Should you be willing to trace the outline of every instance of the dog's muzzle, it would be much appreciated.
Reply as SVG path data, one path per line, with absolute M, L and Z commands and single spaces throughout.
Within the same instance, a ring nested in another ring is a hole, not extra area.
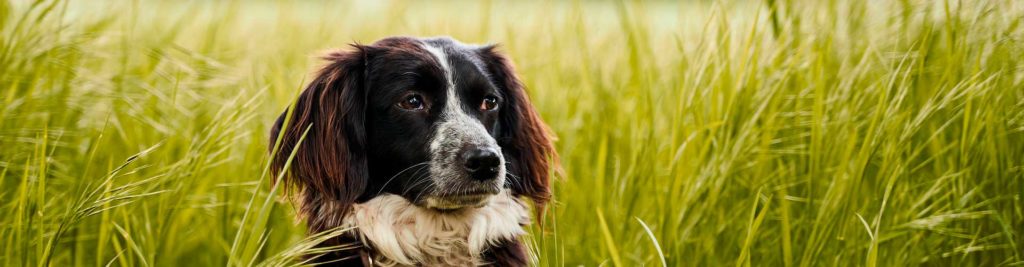
M 423 206 L 440 210 L 454 210 L 469 207 L 478 207 L 486 204 L 491 197 L 499 193 L 504 186 L 506 173 L 505 161 L 500 148 L 494 138 L 490 136 L 480 123 L 472 120 L 460 120 L 456 119 L 442 124 L 432 141 L 431 150 L 432 157 L 430 170 L 433 181 L 433 190 L 421 200 Z

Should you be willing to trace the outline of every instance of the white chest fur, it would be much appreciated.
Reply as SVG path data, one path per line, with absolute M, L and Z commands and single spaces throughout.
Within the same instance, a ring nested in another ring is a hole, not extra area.
M 522 227 L 530 221 L 526 206 L 518 199 L 505 192 L 492 198 L 488 204 L 483 207 L 443 213 L 419 207 L 396 195 L 382 195 L 363 203 L 355 205 L 352 213 L 343 220 L 344 225 L 355 228 L 363 242 L 371 245 L 374 250 L 373 260 L 376 265 L 391 266 L 418 265 L 425 266 L 473 266 L 483 264 L 479 256 L 487 247 L 503 240 L 512 239 L 525 233 Z

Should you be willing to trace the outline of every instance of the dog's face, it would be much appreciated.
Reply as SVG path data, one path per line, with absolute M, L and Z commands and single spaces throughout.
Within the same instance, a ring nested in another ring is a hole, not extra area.
M 507 181 L 505 158 L 496 136 L 501 125 L 499 120 L 507 93 L 492 80 L 479 48 L 459 44 L 448 39 L 412 40 L 385 40 L 378 44 L 392 48 L 383 56 L 370 61 L 367 79 L 372 86 L 367 96 L 366 126 L 368 146 L 369 180 L 368 189 L 398 194 L 421 206 L 438 209 L 456 209 L 484 204 L 488 197 L 497 194 Z
M 330 62 L 300 97 L 289 120 L 285 122 L 288 113 L 282 115 L 272 134 L 273 139 L 283 130 L 281 146 L 272 166 L 276 170 L 284 169 L 290 152 L 296 152 L 288 177 L 303 190 L 307 202 L 334 200 L 346 205 L 370 199 L 382 193 L 401 195 L 416 205 L 439 210 L 452 210 L 481 206 L 503 189 L 530 197 L 541 206 L 548 196 L 548 174 L 555 156 L 544 126 L 530 104 L 508 61 L 490 46 L 465 45 L 447 38 L 423 39 L 396 37 L 381 40 L 369 46 L 356 46 L 357 51 L 333 53 L 327 57 Z

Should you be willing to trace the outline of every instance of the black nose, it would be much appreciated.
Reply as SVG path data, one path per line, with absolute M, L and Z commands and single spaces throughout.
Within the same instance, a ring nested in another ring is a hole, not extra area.
M 497 151 L 491 148 L 471 148 L 464 151 L 462 155 L 465 162 L 464 166 L 468 173 L 473 179 L 483 181 L 497 178 L 498 171 L 500 166 L 500 157 Z

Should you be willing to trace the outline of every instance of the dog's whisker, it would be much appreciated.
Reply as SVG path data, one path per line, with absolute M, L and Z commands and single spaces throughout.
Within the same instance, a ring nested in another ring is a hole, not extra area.
M 424 173 L 420 174 L 422 173 L 418 171 L 417 172 L 413 174 L 412 182 L 410 183 L 402 193 L 404 195 L 408 193 L 410 189 L 411 190 L 419 185 L 430 181 L 430 177 L 429 173 Z
M 507 171 L 506 174 L 510 179 L 507 179 L 510 181 L 520 188 L 525 188 L 524 185 L 524 181 L 522 181 L 522 178 L 512 173 Z
M 413 200 L 412 202 L 415 203 L 419 203 L 420 198 L 425 194 L 428 190 L 421 190 Z M 428 189 L 432 192 L 429 194 L 434 194 L 435 189 Z
M 400 171 L 387 180 L 381 187 L 375 195 L 379 195 L 387 186 L 391 181 L 405 172 L 413 168 L 423 166 L 427 166 L 428 163 L 429 165 L 429 161 L 423 161 L 425 162 L 418 163 L 404 169 Z

